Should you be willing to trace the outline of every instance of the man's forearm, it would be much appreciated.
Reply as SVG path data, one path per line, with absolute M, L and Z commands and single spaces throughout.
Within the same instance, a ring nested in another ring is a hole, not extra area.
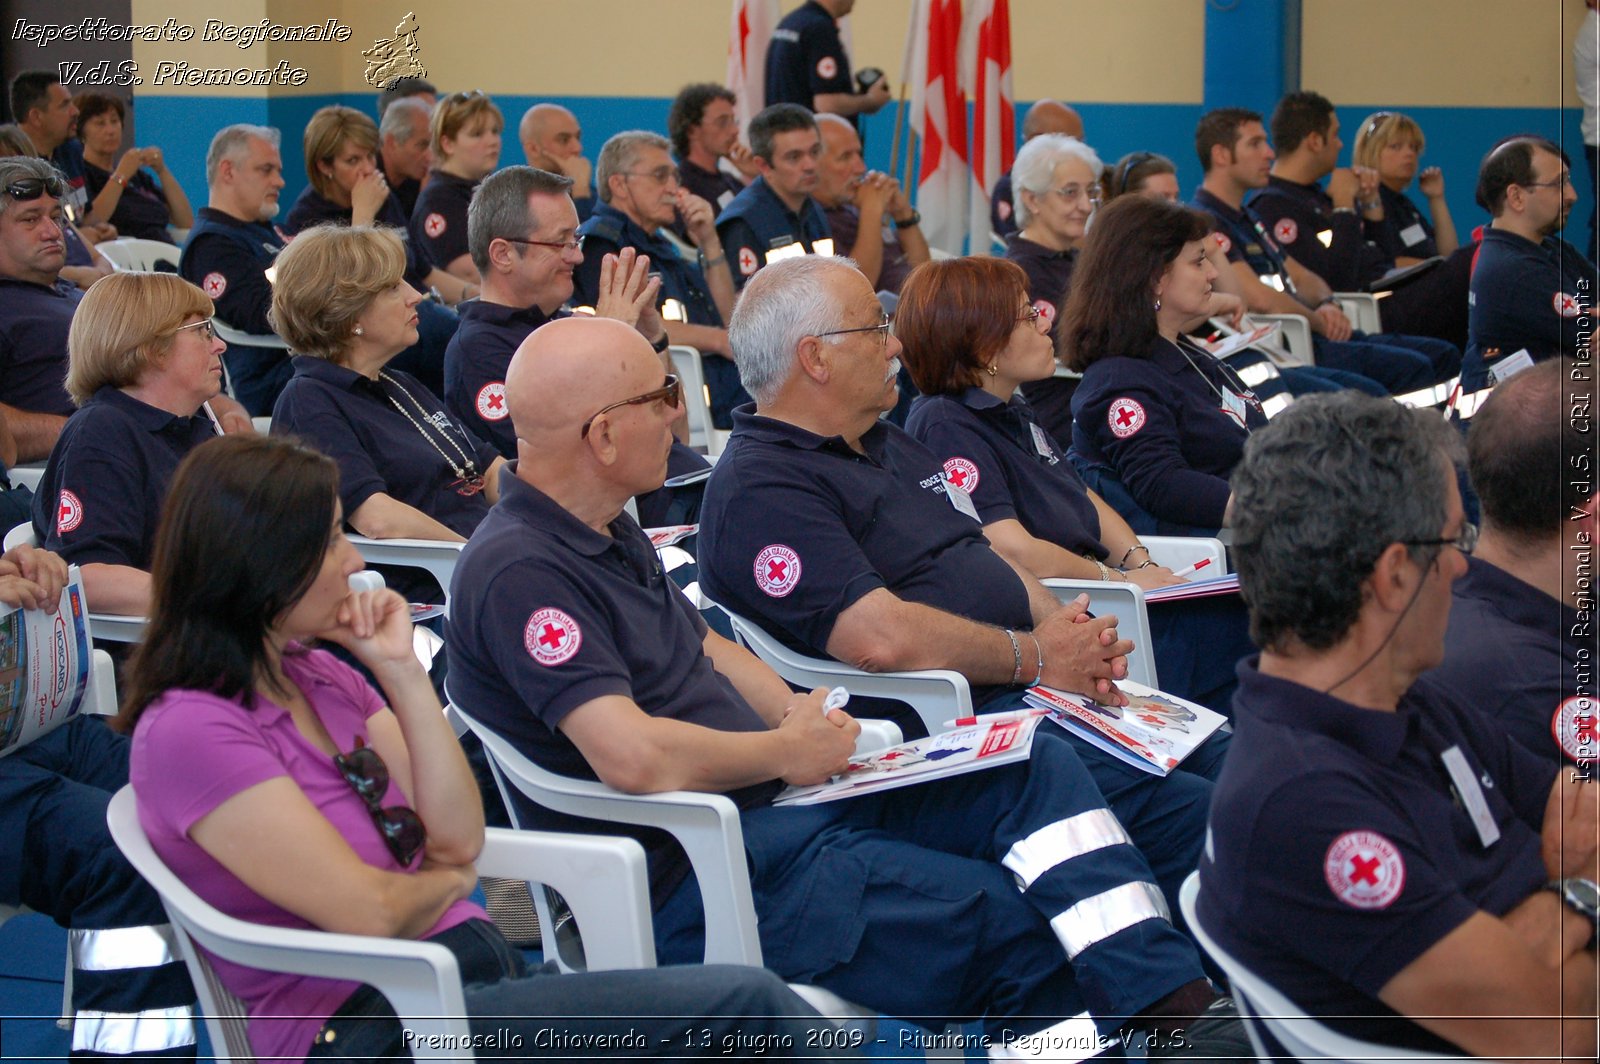
M 23 463 L 42 461 L 48 457 L 67 420 L 64 416 L 27 411 L 5 404 L 0 404 L 0 410 L 9 426 L 17 448 L 16 462 Z
M 1017 673 L 1011 640 L 1003 630 L 926 606 L 902 600 L 881 587 L 861 598 L 840 615 L 825 647 L 830 656 L 867 672 L 931 669 L 952 669 L 978 684 L 1009 684 Z M 1026 679 L 1032 677 L 1037 660 L 1030 637 L 1018 635 Z

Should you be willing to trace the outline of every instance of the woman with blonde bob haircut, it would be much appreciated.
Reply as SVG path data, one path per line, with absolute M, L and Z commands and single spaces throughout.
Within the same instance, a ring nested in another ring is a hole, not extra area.
M 430 127 L 434 166 L 409 218 L 411 238 L 450 273 L 476 284 L 481 277 L 472 261 L 468 241 L 468 207 L 477 185 L 498 167 L 505 118 L 491 99 L 481 91 L 455 92 L 441 99 L 433 111 Z
M 301 232 L 278 257 L 270 319 L 294 351 L 293 374 L 274 407 L 272 432 L 297 435 L 335 459 L 340 469 L 340 496 L 347 523 L 364 536 L 464 541 L 498 497 L 498 476 L 505 459 L 454 420 L 436 394 L 411 374 L 388 366 L 395 355 L 416 343 L 420 293 L 405 280 L 401 236 L 386 228 L 321 226 Z M 439 600 L 442 591 L 414 571 L 401 570 L 390 583 L 416 601 Z
M 1444 180 L 1439 167 L 1423 168 L 1417 185 L 1427 200 L 1431 222 L 1404 193 L 1414 178 L 1418 178 L 1418 165 L 1426 140 L 1417 122 L 1403 113 L 1382 111 L 1369 115 L 1359 126 L 1352 153 L 1352 163 L 1378 171 L 1379 191 L 1384 211 L 1382 244 L 1400 266 L 1412 265 L 1435 255 L 1450 256 L 1461 245 L 1445 197 Z
M 78 409 L 67 422 L 50 455 L 33 504 L 33 525 L 41 543 L 70 562 L 82 565 L 87 601 L 94 611 L 143 615 L 149 606 L 151 555 L 159 513 L 168 485 L 181 460 L 194 448 L 224 431 L 253 432 L 247 414 L 220 394 L 223 382 L 221 355 L 226 346 L 211 329 L 212 302 L 199 288 L 171 273 L 121 272 L 93 284 L 77 308 L 68 335 L 69 365 L 65 385 Z
M 390 190 L 378 161 L 379 129 L 370 117 L 352 108 L 334 105 L 317 110 L 305 128 L 303 145 L 310 184 L 296 200 L 283 225 L 291 236 L 316 225 L 385 226 L 401 232 L 405 277 L 411 287 L 423 292 L 434 290 L 445 303 L 452 305 L 478 294 L 478 287 L 440 268 L 424 246 L 409 238 L 407 214 L 398 197 Z M 443 392 L 443 353 L 459 322 L 449 309 L 429 301 L 419 312 L 419 332 L 411 348 L 405 351 L 398 365 L 422 380 L 432 391 Z

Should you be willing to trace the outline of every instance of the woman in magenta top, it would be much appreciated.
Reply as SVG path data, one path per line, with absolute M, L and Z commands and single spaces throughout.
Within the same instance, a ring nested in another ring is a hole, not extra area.
M 278 439 L 231 437 L 200 446 L 181 466 L 173 481 L 153 562 L 154 602 L 144 640 L 130 665 L 123 724 L 135 729 L 130 771 L 141 822 L 157 853 L 202 898 L 226 913 L 255 923 L 438 941 L 458 956 L 474 1033 L 516 1032 L 500 1040 L 504 1053 L 559 1056 L 573 1042 L 535 1037 L 552 1029 L 591 1034 L 646 1030 L 651 1053 L 685 1052 L 682 1018 L 704 1012 L 747 1017 L 726 1022 L 729 1030 L 776 1030 L 808 1010 L 770 974 L 742 967 L 561 976 L 530 972 L 470 897 L 486 829 L 474 779 L 413 648 L 409 606 L 394 591 L 351 592 L 347 580 L 363 563 L 342 532 L 335 464 L 307 448 Z M 221 983 L 248 1006 L 252 1047 L 260 1058 L 405 1056 L 401 1027 L 381 993 L 357 983 L 256 970 L 213 959 Z M 354 670 L 310 644 L 319 639 L 342 645 L 378 679 L 382 696 Z M 632 1018 L 642 1011 L 676 1018 L 658 1032 Z

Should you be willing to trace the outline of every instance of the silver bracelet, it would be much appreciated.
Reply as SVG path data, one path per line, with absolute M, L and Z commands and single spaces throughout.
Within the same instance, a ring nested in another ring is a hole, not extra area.
M 1125 566 L 1129 556 L 1135 551 L 1139 550 L 1143 550 L 1149 559 L 1150 555 L 1148 547 L 1137 541 L 1125 551 L 1118 563 L 1119 567 Z
M 1015 686 L 1021 682 L 1022 662 L 1019 642 L 1014 631 L 1010 629 L 1004 629 L 1010 641 L 1014 656 L 1014 671 L 1010 683 Z
M 1030 686 L 1038 686 L 1042 683 L 1042 679 L 1044 668 L 1041 645 L 1033 632 L 1029 631 L 1028 633 L 1034 644 L 1036 649 L 1037 669 L 1036 675 Z

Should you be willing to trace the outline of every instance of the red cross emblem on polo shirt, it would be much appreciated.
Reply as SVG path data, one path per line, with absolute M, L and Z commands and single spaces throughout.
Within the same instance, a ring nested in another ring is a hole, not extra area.
M 1126 426 L 1131 424 L 1134 420 L 1134 414 L 1132 408 L 1123 408 L 1117 412 L 1117 421 L 1119 425 Z
M 1364 882 L 1376 886 L 1378 882 L 1377 872 L 1379 864 L 1377 857 L 1365 858 L 1358 855 L 1351 859 L 1350 879 L 1354 883 Z
M 775 558 L 768 561 L 768 580 L 774 583 L 781 583 L 785 579 L 788 567 L 788 562 Z
M 77 496 L 69 490 L 64 489 L 59 492 L 56 521 L 56 529 L 58 533 L 66 533 L 75 530 L 80 524 L 83 518 L 83 507 Z
M 503 408 L 504 402 L 503 394 L 497 394 L 491 393 L 486 399 L 486 405 L 492 410 L 498 410 Z
M 1575 317 L 1579 315 L 1581 307 L 1577 298 L 1564 292 L 1558 292 L 1554 300 L 1556 312 L 1563 317 Z
M 208 297 L 214 300 L 220 297 L 227 287 L 227 279 L 221 272 L 210 272 L 202 279 L 202 289 Z
M 524 643 L 529 654 L 541 665 L 552 666 L 561 664 L 576 654 L 582 643 L 582 633 L 576 622 L 563 611 L 553 608 L 544 608 L 534 612 L 525 626 Z
M 801 576 L 802 566 L 798 554 L 783 544 L 771 544 L 758 553 L 753 564 L 753 574 L 758 587 L 768 596 L 781 598 L 793 591 Z
M 960 468 L 955 468 L 949 475 L 950 480 L 958 487 L 963 487 L 968 478 L 968 474 Z

